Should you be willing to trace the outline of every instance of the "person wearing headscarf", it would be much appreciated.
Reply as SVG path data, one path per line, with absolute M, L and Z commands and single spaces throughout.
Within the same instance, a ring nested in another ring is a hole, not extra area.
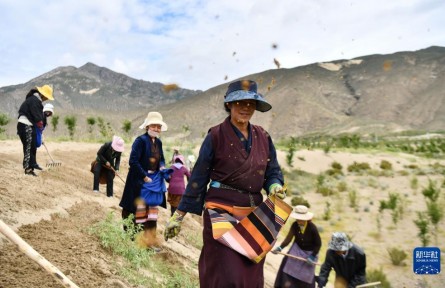
M 52 87 L 48 85 L 42 85 L 44 86 L 32 88 L 27 94 L 25 100 L 21 105 L 18 111 L 18 116 L 17 133 L 19 136 L 23 146 L 23 152 L 24 156 L 23 161 L 23 167 L 26 175 L 37 176 L 33 169 L 43 170 L 37 163 L 36 157 L 37 147 L 37 133 L 41 133 L 44 128 L 44 118 L 43 105 L 42 103 L 48 100 L 54 100 Z
M 160 171 L 165 169 L 165 160 L 162 143 L 160 139 L 161 132 L 167 131 L 168 127 L 160 113 L 155 111 L 149 112 L 143 123 L 139 128 L 145 130 L 144 134 L 137 137 L 132 145 L 129 161 L 129 168 L 122 198 L 119 205 L 122 207 L 122 218 L 126 219 L 132 216 L 134 225 L 143 225 L 144 235 L 139 244 L 157 250 L 158 241 L 156 237 L 156 232 L 158 216 L 158 205 L 154 206 L 145 205 L 145 201 L 141 198 L 141 191 L 143 184 L 153 182 L 154 178 L 159 179 L 160 175 Z M 167 209 L 165 193 L 162 193 L 163 200 L 159 206 Z M 159 180 L 160 186 L 164 182 Z M 159 189 L 164 189 L 162 185 Z M 123 228 L 127 231 L 127 226 Z
M 167 200 L 170 205 L 171 215 L 173 215 L 178 206 L 183 194 L 185 190 L 185 183 L 184 176 L 188 181 L 190 177 L 190 172 L 185 165 L 185 160 L 183 155 L 179 154 L 174 155 L 172 160 L 173 164 L 170 168 L 173 169 L 173 173 L 171 174 L 171 178 L 169 181 Z
M 52 116 L 54 113 L 54 108 L 53 104 L 49 103 L 48 103 L 44 105 L 43 110 L 43 117 L 44 115 L 43 122 L 43 129 L 36 129 L 36 147 L 39 148 L 44 142 L 43 130 L 47 127 L 48 123 L 48 119 L 47 118 Z M 36 165 L 40 168 L 36 168 L 42 170 L 41 169 L 39 165 L 38 164 Z
M 203 245 L 199 261 L 199 271 L 200 287 L 264 287 L 264 277 L 263 270 L 265 257 L 257 263 L 217 240 L 213 237 L 210 211 L 228 213 L 238 220 L 246 218 L 246 212 L 252 211 L 263 202 L 262 188 L 270 195 L 274 194 L 281 199 L 285 198 L 284 180 L 277 159 L 276 151 L 270 136 L 262 127 L 249 123 L 255 111 L 267 112 L 273 107 L 257 91 L 257 83 L 250 80 L 241 80 L 230 84 L 224 98 L 224 108 L 229 115 L 222 123 L 211 128 L 200 148 L 200 152 L 184 194 L 178 207 L 169 221 L 164 232 L 165 239 L 174 238 L 180 231 L 182 221 L 186 213 L 191 213 L 203 216 Z
M 336 274 L 335 283 L 335 287 L 355 288 L 357 285 L 366 284 L 366 256 L 363 250 L 352 242 L 350 242 L 347 236 L 344 232 L 334 232 L 328 246 L 324 263 L 321 266 L 319 275 L 317 278 L 318 287 L 320 288 L 325 287 L 331 270 L 334 269 Z
M 293 240 L 293 242 L 287 254 L 301 258 L 299 259 L 285 256 L 282 261 L 274 285 L 275 288 L 293 287 L 304 288 L 315 288 L 315 263 L 317 263 L 318 255 L 321 245 L 321 239 L 316 225 L 312 223 L 313 213 L 309 212 L 307 207 L 303 205 L 297 205 L 289 217 L 296 219 L 284 240 L 272 253 L 277 254 L 281 252 Z
M 115 177 L 115 171 L 118 172 L 120 167 L 121 155 L 124 150 L 124 141 L 121 137 L 114 135 L 112 141 L 106 143 L 101 146 L 97 153 L 96 160 L 97 161 L 93 169 L 94 176 L 93 183 L 93 192 L 99 193 L 99 182 L 101 173 L 105 173 L 106 181 L 106 191 L 107 197 L 113 197 L 113 181 Z

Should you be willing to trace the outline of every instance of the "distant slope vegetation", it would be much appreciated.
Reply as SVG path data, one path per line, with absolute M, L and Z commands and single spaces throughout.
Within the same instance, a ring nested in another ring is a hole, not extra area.
M 445 122 L 445 47 L 435 46 L 412 52 L 401 52 L 385 55 L 370 55 L 348 60 L 338 60 L 325 63 L 319 63 L 288 69 L 279 69 L 269 70 L 243 77 L 255 80 L 259 83 L 259 90 L 273 106 L 272 111 L 265 113 L 257 112 L 252 121 L 263 126 L 275 138 L 304 135 L 315 133 L 337 134 L 346 132 L 364 134 L 374 133 L 381 134 L 397 131 L 412 130 L 432 131 L 443 130 Z M 142 122 L 148 111 L 157 110 L 161 112 L 169 126 L 168 136 L 180 135 L 188 135 L 193 138 L 202 136 L 211 126 L 216 124 L 226 117 L 222 102 L 227 83 L 212 88 L 204 92 L 184 89 L 164 91 L 164 84 L 133 79 L 128 76 L 88 63 L 79 68 L 71 67 L 59 67 L 24 84 L 0 88 L 0 112 L 15 118 L 19 106 L 28 90 L 34 86 L 49 83 L 55 87 L 55 104 L 57 113 L 61 115 L 73 113 L 83 118 L 100 115 L 112 123 L 115 129 L 119 131 L 123 119 L 131 119 L 134 129 Z M 80 120 L 79 125 L 86 126 L 85 120 Z

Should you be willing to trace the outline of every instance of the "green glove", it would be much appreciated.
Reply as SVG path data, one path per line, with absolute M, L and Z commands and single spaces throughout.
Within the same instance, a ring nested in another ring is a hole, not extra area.
M 286 196 L 286 190 L 284 187 L 277 183 L 275 183 L 269 186 L 269 194 L 270 196 L 274 195 L 279 198 L 283 200 Z
M 181 224 L 183 220 L 184 216 L 181 216 L 176 210 L 169 220 L 165 228 L 164 233 L 164 238 L 166 242 L 170 238 L 176 237 L 179 233 L 181 229 Z

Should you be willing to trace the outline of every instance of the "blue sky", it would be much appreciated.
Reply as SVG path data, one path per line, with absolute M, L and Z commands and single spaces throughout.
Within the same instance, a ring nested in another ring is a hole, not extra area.
M 23 83 L 60 66 L 82 66 L 89 61 L 135 78 L 153 82 L 174 83 L 184 88 L 205 90 L 243 76 L 271 69 L 276 69 L 273 59 L 277 59 L 283 68 L 291 68 L 318 62 L 352 58 L 373 54 L 383 54 L 422 49 L 433 45 L 445 46 L 445 1 L 411 0 L 338 1 L 330 0 L 184 0 L 178 1 L 152 0 L 59 0 L 35 1 L 0 0 L 0 87 Z

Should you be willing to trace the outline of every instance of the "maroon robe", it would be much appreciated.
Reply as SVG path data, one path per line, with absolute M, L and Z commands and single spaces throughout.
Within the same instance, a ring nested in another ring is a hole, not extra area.
M 211 179 L 240 190 L 240 191 L 210 187 L 206 196 L 206 201 L 225 205 L 247 207 L 251 206 L 249 194 L 251 194 L 256 206 L 262 202 L 261 190 L 264 183 L 264 176 L 268 161 L 269 150 L 268 137 L 267 133 L 259 126 L 251 125 L 252 148 L 248 154 L 230 124 L 230 117 L 221 124 L 211 128 L 213 150 L 215 154 L 212 164 Z M 264 287 L 264 277 L 263 273 L 264 259 L 257 264 L 246 257 L 213 239 L 211 223 L 207 209 L 203 216 L 204 227 L 203 232 L 203 246 L 199 261 L 200 287 Z

